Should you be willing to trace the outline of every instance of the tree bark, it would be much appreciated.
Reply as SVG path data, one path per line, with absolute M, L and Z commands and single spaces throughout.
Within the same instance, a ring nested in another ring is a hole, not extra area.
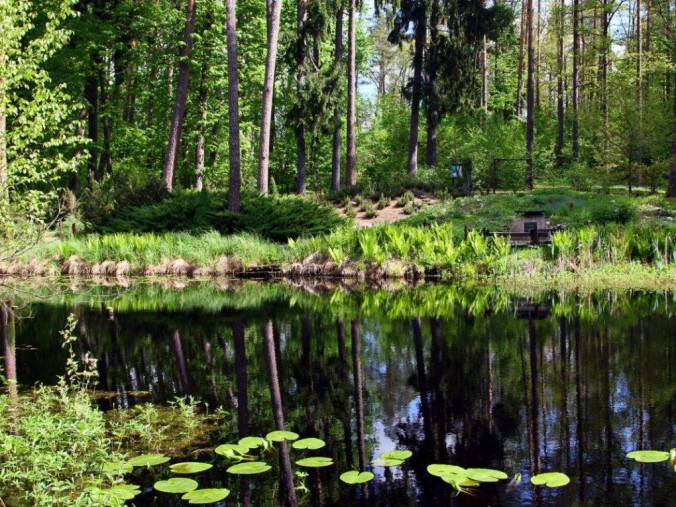
M 88 137 L 91 142 L 91 146 L 89 150 L 88 171 L 89 177 L 99 180 L 98 169 L 98 151 L 97 147 L 98 139 L 98 86 L 96 77 L 92 75 L 88 77 L 85 83 L 84 96 L 89 105 L 88 108 Z
M 357 86 L 356 63 L 356 15 L 357 13 L 356 0 L 349 0 L 348 21 L 348 64 L 347 75 L 348 87 L 347 142 L 346 169 L 346 187 L 353 188 L 356 184 L 356 100 Z
M 337 89 L 337 104 L 334 110 L 334 126 L 332 156 L 332 167 L 331 190 L 336 191 L 340 190 L 341 162 L 341 110 L 340 103 L 342 95 L 339 85 Z M 344 10 L 341 4 L 336 15 L 335 40 L 335 51 L 334 55 L 336 67 L 341 68 L 343 55 L 343 22 Z
M 285 426 L 283 408 L 278 374 L 276 353 L 272 322 L 268 321 L 263 327 L 262 332 L 264 342 L 265 354 L 267 366 L 273 416 L 276 430 L 285 431 Z M 280 503 L 286 507 L 295 507 L 297 503 L 293 480 L 293 476 L 287 443 L 284 441 L 279 444 L 280 484 Z
M 609 119 L 608 96 L 608 65 L 610 46 L 610 41 L 608 40 L 609 32 L 609 14 L 608 10 L 609 0 L 603 0 L 603 17 L 602 21 L 603 25 L 602 62 L 602 67 L 601 71 L 602 79 L 602 110 L 604 117 L 604 151 L 607 152 L 609 143 Z
M 572 86 L 573 125 L 572 128 L 572 139 L 573 161 L 579 162 L 579 57 L 580 49 L 579 16 L 579 0 L 573 0 L 573 63 Z
M 410 126 L 408 149 L 408 160 L 407 165 L 409 174 L 414 175 L 417 171 L 417 153 L 418 147 L 419 115 L 422 85 L 422 77 L 424 46 L 426 41 L 427 27 L 426 25 L 427 17 L 425 2 L 418 2 L 417 9 L 417 17 L 415 33 L 415 44 L 413 65 L 414 69 Z
M 304 100 L 306 81 L 307 39 L 305 35 L 305 24 L 307 21 L 307 0 L 297 0 L 297 22 L 298 52 L 296 56 L 297 70 L 297 84 L 298 115 L 295 128 L 297 163 L 296 190 L 299 195 L 304 195 L 306 192 L 306 160 L 305 117 L 305 111 Z
M 517 86 L 516 109 L 516 116 L 520 117 L 522 113 L 522 97 L 524 57 L 524 48 L 527 34 L 526 23 L 526 13 L 527 9 L 526 0 L 521 0 L 520 32 L 518 64 L 517 75 Z
M 564 131 L 564 20 L 565 0 L 560 0 L 559 10 L 557 18 L 557 26 L 558 30 L 557 37 L 557 141 L 556 150 L 557 164 L 559 168 L 563 167 Z
M 638 170 L 637 179 L 637 185 L 642 187 L 642 162 L 643 140 L 642 136 L 643 132 L 643 42 L 642 19 L 641 13 L 642 5 L 641 0 L 636 0 L 636 30 L 637 52 L 636 85 L 638 110 L 639 110 L 637 165 Z
M 102 112 L 101 117 L 103 129 L 103 148 L 99 162 L 99 167 L 98 172 L 101 177 L 106 174 L 112 174 L 111 143 L 112 137 L 111 114 L 107 91 L 107 86 L 108 76 L 106 71 L 100 69 L 98 74 L 100 91 L 100 109 Z
M 240 212 L 241 174 L 241 154 L 240 141 L 239 88 L 237 49 L 236 0 L 226 0 L 226 19 L 228 66 L 228 103 L 229 165 L 229 187 L 228 208 L 230 212 Z
M 4 104 L 4 97 L 6 92 L 5 87 L 4 78 L 0 76 L 0 210 L 9 202 L 9 186 L 8 163 L 7 155 L 6 126 L 6 112 Z M 4 63 L 4 58 L 1 52 L 0 55 L 0 62 Z
M 535 54 L 534 49 L 534 23 L 533 0 L 527 0 L 528 51 L 527 78 L 527 141 L 528 163 L 529 173 L 527 177 L 528 186 L 532 191 L 534 183 L 533 159 L 534 153 L 534 102 L 535 98 L 534 79 Z
M 268 19 L 267 28 L 268 32 L 267 49 L 264 84 L 262 102 L 261 131 L 260 131 L 258 177 L 258 190 L 264 194 L 269 192 L 269 167 L 272 114 L 274 91 L 275 71 L 278 45 L 282 0 L 266 0 Z
M 179 72 L 167 146 L 162 176 L 162 180 L 165 187 L 170 192 L 173 188 L 174 173 L 179 149 L 181 134 L 185 112 L 189 78 L 190 64 L 189 60 L 193 42 L 193 36 L 196 20 L 196 0 L 187 0 L 186 23 L 184 34 L 184 42 L 179 51 Z
M 437 148 L 438 144 L 437 129 L 440 118 L 440 105 L 437 74 L 439 63 L 439 36 L 438 32 L 439 14 L 439 0 L 434 0 L 431 5 L 430 18 L 430 45 L 428 53 L 427 72 L 427 84 L 428 88 L 427 113 L 426 118 L 427 124 L 426 166 L 433 167 L 437 165 Z
M 205 158 L 205 135 L 207 116 L 207 108 L 208 90 L 206 86 L 206 81 L 207 67 L 204 63 L 202 70 L 199 93 L 200 115 L 200 123 L 198 127 L 198 135 L 196 145 L 195 189 L 199 191 L 203 189 Z
M 481 61 L 482 77 L 481 100 L 481 105 L 484 110 L 488 112 L 488 86 L 489 76 L 488 65 L 487 42 L 487 38 L 484 34 L 482 45 Z

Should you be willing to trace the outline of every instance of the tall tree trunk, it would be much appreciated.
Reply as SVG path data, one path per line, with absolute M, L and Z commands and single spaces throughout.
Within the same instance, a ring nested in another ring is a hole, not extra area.
M 541 33 L 542 27 L 541 0 L 537 0 L 537 7 L 538 10 L 537 15 L 537 27 L 536 31 L 537 37 L 537 55 L 536 72 L 535 95 L 535 104 L 538 109 L 540 109 L 541 105 Z
M 7 146 L 6 136 L 7 128 L 6 118 L 7 119 L 5 106 L 6 86 L 4 74 L 0 74 L 0 211 L 9 201 L 9 180 L 8 169 Z M 5 65 L 5 53 L 0 49 L 0 65 Z
M 669 197 L 676 197 L 676 72 L 675 70 L 673 80 L 674 92 L 673 101 L 673 129 L 672 134 L 671 157 L 671 162 L 667 195 Z
M 269 170 L 270 146 L 274 89 L 275 71 L 278 45 L 282 0 L 266 0 L 268 16 L 267 28 L 268 32 L 264 84 L 262 102 L 261 126 L 259 146 L 258 185 L 258 190 L 264 194 L 269 192 Z
M 608 70 L 610 45 L 609 36 L 609 14 L 608 10 L 609 6 L 609 0 L 603 0 L 603 16 L 602 21 L 603 25 L 602 60 L 602 110 L 604 118 L 604 152 L 607 152 L 609 147 L 609 119 L 608 96 Z
M 84 121 L 87 119 L 88 113 L 86 108 L 82 108 L 80 112 L 79 121 L 76 127 L 75 133 L 78 138 L 83 139 L 85 135 Z M 78 172 L 77 168 L 71 172 L 69 180 L 69 189 L 74 195 L 77 194 L 78 188 Z M 82 148 L 78 148 L 74 155 L 75 159 L 82 156 Z M 3 187 L 0 183 L 0 192 Z M 0 138 L 0 146 L 2 142 Z M 0 117 L 0 123 L 2 120 Z
M 484 110 L 488 112 L 488 86 L 489 76 L 488 65 L 487 42 L 487 38 L 484 34 L 482 45 L 481 62 L 482 77 L 481 98 L 481 105 Z
M 408 160 L 407 165 L 409 174 L 414 175 L 417 171 L 417 155 L 418 145 L 419 115 L 422 87 L 422 76 L 424 47 L 426 40 L 427 29 L 426 24 L 427 18 L 425 2 L 418 2 L 417 7 L 417 18 L 415 34 L 415 44 L 413 65 L 414 69 L 410 126 L 408 149 Z
M 535 54 L 534 49 L 534 23 L 533 0 L 527 0 L 528 53 L 527 82 L 527 139 L 528 167 L 529 173 L 527 177 L 528 185 L 532 191 L 534 182 L 533 158 L 534 154 L 534 102 L 535 98 L 534 79 Z
M 268 321 L 263 327 L 262 332 L 267 366 L 273 416 L 275 424 L 275 429 L 281 431 L 285 431 L 285 425 L 277 365 L 276 350 L 272 322 Z M 286 507 L 295 507 L 297 503 L 293 480 L 293 475 L 287 442 L 285 441 L 279 444 L 280 486 L 280 503 Z
M 15 400 L 18 395 L 17 380 L 16 357 L 15 329 L 14 322 L 14 318 L 11 301 L 0 301 L 0 352 L 4 358 L 4 374 L 8 383 L 8 390 L 10 399 Z
M 346 187 L 353 188 L 357 184 L 356 165 L 356 100 L 357 86 L 356 63 L 356 19 L 357 13 L 356 0 L 349 0 L 348 19 L 348 60 L 347 77 L 348 85 L 347 140 L 346 171 Z
M 366 466 L 365 440 L 364 417 L 363 388 L 363 383 L 361 359 L 361 342 L 359 328 L 359 320 L 356 318 L 351 321 L 351 330 L 352 350 L 355 399 L 355 407 L 357 423 L 358 450 L 360 471 L 364 471 Z
M 639 112 L 637 164 L 638 170 L 637 185 L 642 187 L 643 143 L 643 42 L 642 19 L 641 13 L 642 5 L 641 0 L 636 0 L 636 31 L 637 53 L 636 83 L 637 87 L 637 103 Z
M 334 124 L 332 156 L 332 167 L 331 190 L 336 191 L 340 190 L 341 162 L 341 112 L 340 101 L 342 97 L 340 86 L 337 87 L 337 104 L 334 110 Z M 335 38 L 335 51 L 334 55 L 336 68 L 342 68 L 343 48 L 343 22 L 344 10 L 341 3 L 336 15 Z
M 236 8 L 236 0 L 226 0 L 226 19 L 228 66 L 228 96 L 229 160 L 229 188 L 228 209 L 233 212 L 240 212 L 241 169 L 240 128 L 238 79 Z
M 189 60 L 193 42 L 193 36 L 196 20 L 196 0 L 187 0 L 186 23 L 184 34 L 184 42 L 179 51 L 179 72 L 167 146 L 163 169 L 162 178 L 165 188 L 170 191 L 173 189 L 174 173 L 180 144 L 181 134 L 185 112 L 189 78 L 190 64 Z
M 556 154 L 558 167 L 563 167 L 564 129 L 564 20 L 565 0 L 560 0 L 559 11 L 557 17 L 557 137 Z
M 98 141 L 98 85 L 96 77 L 92 75 L 88 77 L 85 83 L 84 95 L 85 99 L 88 103 L 88 136 L 92 145 L 89 151 L 88 169 L 89 177 L 99 180 L 98 169 L 98 151 L 97 147 Z
M 439 15 L 439 0 L 434 0 L 431 5 L 430 18 L 430 46 L 428 51 L 427 72 L 427 81 L 428 95 L 426 115 L 427 129 L 426 165 L 432 167 L 437 166 L 437 128 L 440 118 L 440 105 L 437 74 L 439 63 L 439 35 L 438 31 Z
M 519 52 L 518 58 L 517 79 L 516 113 L 517 117 L 521 117 L 522 111 L 522 98 L 524 50 L 527 35 L 526 22 L 527 0 L 522 0 L 521 3 L 520 29 Z
M 572 127 L 572 142 L 573 158 L 575 162 L 579 162 L 579 64 L 580 52 L 579 7 L 579 0 L 573 0 L 573 64 L 572 87 L 573 126 Z
M 307 21 L 307 0 L 297 0 L 297 22 L 298 52 L 296 56 L 296 61 L 298 70 L 297 75 L 297 86 L 298 116 L 295 128 L 297 160 L 296 190 L 298 194 L 303 195 L 306 193 L 306 161 L 305 114 L 304 96 L 306 92 L 306 82 L 307 38 L 305 34 L 305 25 Z
M 199 96 L 200 118 L 200 123 L 198 127 L 198 133 L 196 145 L 195 187 L 199 191 L 203 190 L 205 159 L 205 142 L 206 138 L 205 134 L 207 117 L 208 112 L 207 108 L 208 90 L 206 84 L 207 65 L 203 64 L 200 82 Z
M 107 88 L 108 84 L 108 74 L 107 70 L 99 69 L 98 78 L 99 76 L 100 98 L 100 109 L 102 112 L 101 116 L 103 129 L 103 149 L 100 157 L 98 174 L 102 176 L 106 174 L 112 174 L 111 144 L 112 136 L 111 113 L 111 107 L 108 100 Z

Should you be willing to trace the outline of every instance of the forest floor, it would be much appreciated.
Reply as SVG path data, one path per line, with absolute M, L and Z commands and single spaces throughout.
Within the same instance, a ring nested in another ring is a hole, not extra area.
M 407 219 L 411 216 L 410 210 L 399 204 L 398 199 L 389 199 L 381 209 L 377 209 L 377 215 L 369 217 L 367 212 L 360 209 L 361 204 L 358 200 L 352 199 L 351 204 L 357 213 L 354 219 L 356 227 L 360 228 L 395 222 Z M 411 208 L 419 210 L 431 205 L 437 204 L 438 201 L 432 193 L 419 189 L 412 189 L 413 197 Z M 347 207 L 343 202 L 333 205 L 341 217 L 348 217 L 348 211 Z M 365 201 L 370 202 L 375 207 L 378 203 L 367 198 Z

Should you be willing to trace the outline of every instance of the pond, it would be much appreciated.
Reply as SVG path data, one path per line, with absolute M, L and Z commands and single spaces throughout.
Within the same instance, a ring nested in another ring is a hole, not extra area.
M 50 291 L 21 305 L 14 323 L 16 344 L 3 343 L 6 371 L 11 373 L 14 361 L 19 384 L 55 383 L 67 358 L 58 335 L 71 313 L 77 316 L 78 353 L 91 352 L 98 360 L 99 390 L 111 393 L 101 407 L 128 407 L 149 401 L 161 405 L 189 395 L 226 414 L 224 426 L 210 448 L 249 435 L 267 435 L 282 419 L 285 429 L 327 442 L 319 451 L 299 451 L 285 446 L 267 457 L 274 470 L 242 479 L 225 473 L 226 463 L 212 452 L 199 455 L 215 467 L 196 477 L 202 487 L 228 487 L 232 492 L 222 505 L 278 506 L 280 491 L 299 505 L 347 506 L 526 505 L 675 505 L 676 473 L 670 462 L 640 464 L 624 456 L 635 449 L 668 450 L 676 446 L 676 301 L 672 293 L 510 293 L 502 289 L 437 285 L 381 289 L 299 288 L 283 283 L 234 285 L 211 283 L 186 285 L 138 283 L 129 287 L 83 286 Z M 471 494 L 457 494 L 452 487 L 426 471 L 428 465 L 438 463 L 503 470 L 511 478 L 475 488 Z M 153 481 L 170 477 L 169 470 L 158 466 L 150 476 L 140 477 L 146 488 L 134 505 L 182 505 L 178 496 L 152 492 Z M 531 475 L 549 471 L 565 472 L 572 482 L 561 488 L 534 487 L 530 482 Z M 410 450 L 413 455 L 398 467 L 381 467 L 370 464 L 382 451 Z M 358 487 L 340 482 L 340 473 L 362 467 L 375 473 L 375 480 Z M 294 462 L 311 454 L 333 458 L 335 465 L 319 469 L 301 469 Z M 510 480 L 521 473 L 521 482 Z

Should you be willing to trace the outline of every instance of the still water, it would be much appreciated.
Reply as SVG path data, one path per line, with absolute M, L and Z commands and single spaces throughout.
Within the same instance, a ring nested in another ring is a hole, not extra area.
M 638 449 L 668 450 L 676 446 L 676 301 L 674 293 L 513 294 L 499 289 L 434 285 L 387 290 L 304 288 L 250 283 L 242 286 L 192 285 L 185 287 L 139 284 L 127 288 L 95 286 L 65 288 L 25 304 L 15 324 L 16 344 L 3 343 L 6 366 L 14 360 L 19 384 L 54 383 L 66 360 L 58 335 L 69 314 L 76 314 L 79 353 L 91 352 L 99 361 L 99 389 L 113 393 L 107 404 L 124 408 L 143 401 L 164 404 L 189 395 L 230 415 L 223 430 L 234 442 L 242 435 L 265 435 L 282 419 L 286 429 L 325 440 L 328 446 L 314 454 L 332 457 L 337 465 L 309 473 L 304 480 L 294 475 L 298 450 L 270 456 L 274 471 L 244 479 L 225 475 L 223 459 L 211 454 L 201 458 L 217 465 L 200 479 L 202 487 L 226 487 L 233 491 L 223 505 L 273 506 L 284 502 L 315 506 L 560 505 L 676 505 L 676 473 L 670 463 L 640 464 L 624 457 L 627 452 Z M 450 486 L 425 471 L 432 462 L 498 469 L 524 477 L 519 484 L 482 484 L 474 495 L 456 494 Z M 530 485 L 531 474 L 556 470 L 570 475 L 571 485 L 554 490 Z M 397 468 L 372 467 L 369 461 L 391 449 L 410 449 L 414 456 Z M 348 486 L 337 480 L 341 472 L 361 467 L 373 471 L 377 479 L 364 486 Z M 150 488 L 135 505 L 181 505 L 177 497 L 155 495 Z M 145 482 L 170 476 L 160 470 Z M 293 490 L 302 482 L 309 491 Z

